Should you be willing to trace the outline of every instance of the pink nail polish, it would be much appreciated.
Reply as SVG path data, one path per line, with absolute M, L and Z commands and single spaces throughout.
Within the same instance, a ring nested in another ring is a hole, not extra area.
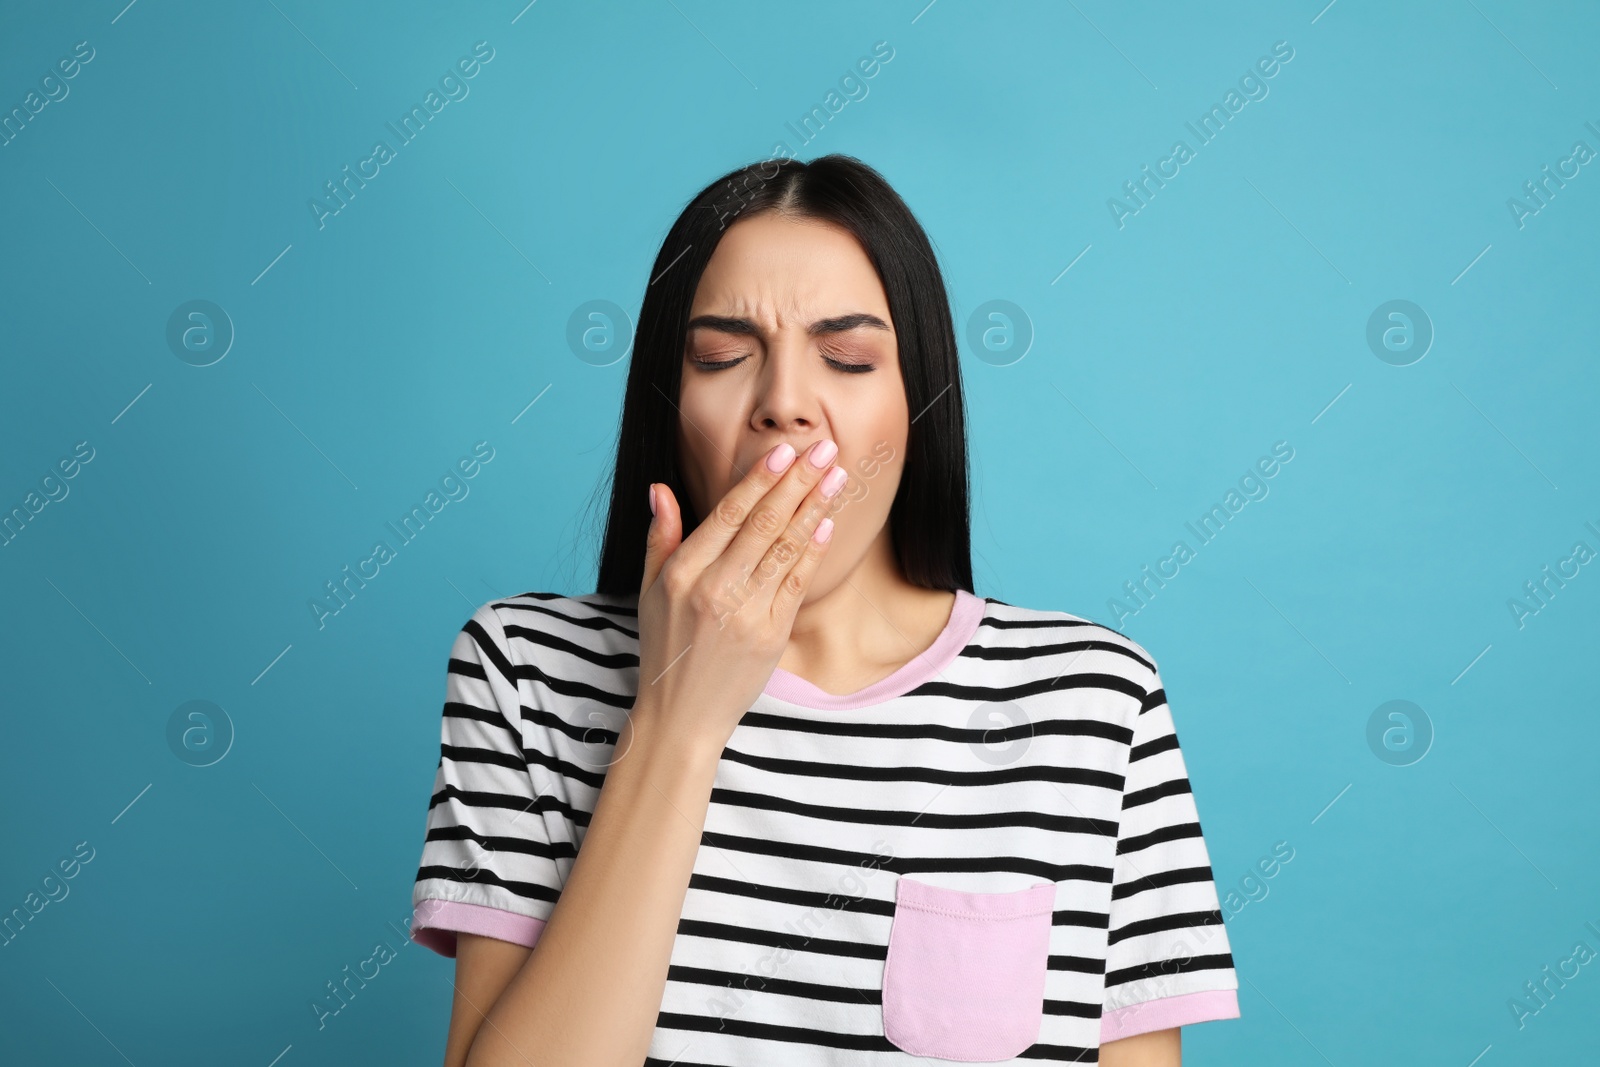
M 819 524 L 813 535 L 813 540 L 819 543 L 825 543 L 829 541 L 832 535 L 834 525 L 834 521 L 830 518 L 824 518 Z
M 835 442 L 829 439 L 825 439 L 814 444 L 808 454 L 809 461 L 813 467 L 820 469 L 825 468 L 832 460 L 839 450 Z
M 783 442 L 774 449 L 769 455 L 767 462 L 768 469 L 776 474 L 785 471 L 795 457 L 795 450 L 789 443 Z
M 822 480 L 820 486 L 823 498 L 830 498 L 840 491 L 848 477 L 847 473 L 844 468 L 834 467 Z
M 648 488 L 649 492 L 649 502 L 652 516 L 656 515 L 657 510 L 654 483 L 651 483 Z

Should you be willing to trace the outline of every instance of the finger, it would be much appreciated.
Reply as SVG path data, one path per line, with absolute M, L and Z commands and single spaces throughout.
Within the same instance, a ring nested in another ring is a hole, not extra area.
M 831 517 L 823 517 L 805 543 L 805 547 L 789 570 L 775 583 L 772 603 L 770 608 L 771 616 L 791 625 L 832 538 L 835 523 Z M 819 542 L 818 537 L 826 539 Z
M 803 556 L 808 543 L 823 521 L 831 518 L 843 505 L 843 498 L 839 495 L 847 480 L 847 473 L 843 467 L 833 466 L 802 501 L 789 525 L 767 552 L 754 572 L 752 585 L 756 586 L 748 598 L 764 604 L 769 611 L 781 583 Z
M 674 494 L 665 483 L 652 483 L 651 490 L 655 513 L 652 517 L 647 533 L 645 559 L 640 591 L 641 595 L 654 584 L 666 560 L 682 541 L 682 515 Z
M 726 572 L 726 576 L 745 581 L 793 521 L 801 502 L 828 473 L 838 450 L 836 445 L 825 439 L 806 449 L 740 519 L 739 529 L 714 565 Z
M 699 573 L 719 559 L 741 529 L 753 509 L 796 463 L 793 455 L 776 470 L 772 469 L 774 458 L 793 453 L 793 446 L 781 441 L 751 465 L 741 480 L 733 486 L 698 524 L 696 528 L 684 541 L 680 554 Z

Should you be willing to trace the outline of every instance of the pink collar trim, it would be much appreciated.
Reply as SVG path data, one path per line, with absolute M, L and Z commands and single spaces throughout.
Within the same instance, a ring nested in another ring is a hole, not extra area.
M 888 676 L 856 692 L 842 695 L 829 693 L 795 674 L 780 667 L 775 669 L 764 690 L 764 694 L 789 703 L 818 710 L 852 710 L 884 702 L 903 695 L 939 675 L 970 643 L 986 613 L 987 601 L 964 589 L 957 589 L 949 620 L 932 645 Z

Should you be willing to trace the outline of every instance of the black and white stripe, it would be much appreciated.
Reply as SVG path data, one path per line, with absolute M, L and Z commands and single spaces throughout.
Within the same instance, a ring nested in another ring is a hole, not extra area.
M 963 651 L 936 676 L 893 700 L 857 709 L 823 711 L 761 695 L 741 721 L 723 753 L 680 923 L 648 1063 L 694 1065 L 887 1064 L 916 1060 L 884 1037 L 881 983 L 898 877 L 971 892 L 1008 893 L 1047 880 L 1058 885 L 1039 1041 L 1013 1061 L 1096 1062 L 1102 1012 L 1187 993 L 1238 988 L 1200 823 L 1157 664 L 1141 646 L 1115 631 L 1062 612 L 1027 609 L 984 597 L 984 615 Z M 635 598 L 530 593 L 480 606 L 456 637 L 449 662 L 439 765 L 412 902 L 457 900 L 537 919 L 547 919 L 580 846 L 639 674 Z

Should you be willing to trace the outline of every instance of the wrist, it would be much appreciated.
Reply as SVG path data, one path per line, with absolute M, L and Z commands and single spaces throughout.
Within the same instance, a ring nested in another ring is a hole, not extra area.
M 638 765 L 652 767 L 671 767 L 712 776 L 728 739 L 685 725 L 686 716 L 668 716 L 656 704 L 641 700 L 629 711 L 627 720 L 619 734 L 617 750 L 621 758 L 635 760 Z

